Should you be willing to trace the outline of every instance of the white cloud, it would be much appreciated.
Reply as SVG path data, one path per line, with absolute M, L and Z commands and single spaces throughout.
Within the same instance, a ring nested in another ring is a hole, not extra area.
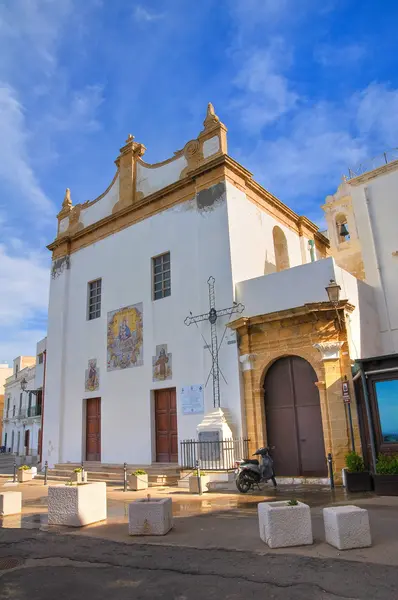
M 8 362 L 9 366 L 12 366 L 13 359 L 20 355 L 27 356 L 36 356 L 36 343 L 46 336 L 46 330 L 43 328 L 35 328 L 28 330 L 10 330 L 6 332 L 3 329 L 0 341 L 0 362 Z
M 239 91 L 237 97 L 230 105 L 238 111 L 242 124 L 251 131 L 257 131 L 261 128 L 273 122 L 283 115 L 294 109 L 299 99 L 298 95 L 292 88 L 288 79 L 282 72 L 289 65 L 288 53 L 281 39 L 273 39 L 266 49 L 256 50 L 241 62 L 237 76 L 234 82 Z
M 100 129 L 101 125 L 97 118 L 97 113 L 99 108 L 104 100 L 102 86 L 96 85 L 90 85 L 80 90 L 76 90 L 72 92 L 70 102 L 52 113 L 48 118 L 48 126 L 53 131 L 62 132 L 66 131 L 69 132 L 78 130 L 80 134 L 83 132 L 89 133 L 94 132 Z
M 43 215 L 49 216 L 54 214 L 54 206 L 43 191 L 30 163 L 28 149 L 29 134 L 26 127 L 24 109 L 18 99 L 15 89 L 5 83 L 0 83 L 0 178 L 20 193 L 25 201 L 30 201 L 42 211 Z
M 50 276 L 50 259 L 44 252 L 40 253 L 28 249 L 22 240 L 18 240 L 18 244 L 14 241 L 12 245 L 16 251 L 12 252 L 4 244 L 0 244 L 0 288 L 2 292 L 0 296 L 0 328 L 11 327 L 15 330 L 34 318 L 37 312 L 46 312 L 48 304 L 48 295 Z
M 338 45 L 324 44 L 314 49 L 314 57 L 317 62 L 323 66 L 328 67 L 352 67 L 352 64 L 360 61 L 367 56 L 367 50 L 363 45 L 355 43 L 344 45 Z
M 141 5 L 137 5 L 134 10 L 133 15 L 135 20 L 141 22 L 151 22 L 156 21 L 163 18 L 165 14 L 161 13 L 152 12 L 147 9 Z
M 391 147 L 398 147 L 398 89 L 394 89 L 385 84 L 379 83 L 372 83 L 366 88 L 354 96 L 351 103 L 352 108 L 356 113 L 356 122 L 361 135 L 374 139 L 379 147 L 381 152 Z

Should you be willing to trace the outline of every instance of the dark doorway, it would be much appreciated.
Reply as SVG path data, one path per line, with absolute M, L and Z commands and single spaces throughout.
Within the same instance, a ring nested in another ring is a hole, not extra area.
M 177 422 L 176 397 L 176 388 L 169 388 L 171 389 L 155 390 L 155 415 L 156 437 L 156 462 L 165 463 L 169 462 L 174 463 L 178 463 L 178 445 Z
M 86 400 L 86 461 L 101 461 L 101 398 L 91 398 Z
M 27 456 L 29 455 L 30 439 L 30 431 L 28 428 L 25 432 L 24 442 L 25 450 L 25 455 Z
M 313 367 L 305 360 L 296 356 L 289 356 L 277 360 L 270 368 L 267 374 L 264 385 L 265 397 L 265 408 L 268 446 L 275 446 L 273 453 L 276 475 L 285 476 L 327 476 L 323 431 L 320 405 L 319 392 L 315 384 L 317 377 Z

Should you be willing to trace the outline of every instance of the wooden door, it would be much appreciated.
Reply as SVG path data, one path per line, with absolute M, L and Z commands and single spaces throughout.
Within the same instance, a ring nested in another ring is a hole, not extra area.
M 178 444 L 177 421 L 176 396 L 176 388 L 155 390 L 155 416 L 156 438 L 156 461 L 162 463 L 178 463 Z
M 91 398 L 86 400 L 86 461 L 101 461 L 101 398 Z
M 315 372 L 309 363 L 300 357 L 290 356 L 277 360 L 269 370 L 265 382 L 265 408 L 268 446 L 276 446 L 272 453 L 275 464 L 275 471 L 277 475 L 286 476 L 327 476 L 323 431 L 318 388 L 314 385 L 317 380 Z

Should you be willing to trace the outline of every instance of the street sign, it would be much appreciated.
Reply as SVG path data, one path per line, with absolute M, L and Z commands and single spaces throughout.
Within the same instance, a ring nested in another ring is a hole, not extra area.
M 344 403 L 349 404 L 350 404 L 351 400 L 350 394 L 348 381 L 343 381 L 342 384 L 342 391 L 343 399 Z

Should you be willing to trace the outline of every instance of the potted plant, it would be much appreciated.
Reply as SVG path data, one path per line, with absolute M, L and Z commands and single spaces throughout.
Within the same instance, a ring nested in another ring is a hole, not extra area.
M 189 489 L 190 493 L 200 494 L 198 475 L 198 470 L 194 470 L 192 475 L 188 478 L 189 482 Z M 208 492 L 208 484 L 210 480 L 209 476 L 204 473 L 206 472 L 200 471 L 200 481 L 201 489 L 202 493 Z
M 148 488 L 148 475 L 146 471 L 141 469 L 137 469 L 137 470 L 130 474 L 128 480 L 129 486 L 131 490 L 135 491 L 144 490 Z
M 18 472 L 18 481 L 21 483 L 28 481 L 31 481 L 33 477 L 32 476 L 31 468 L 27 465 L 23 465 L 19 467 Z
M 79 484 L 83 483 L 87 483 L 87 474 L 83 469 L 82 467 L 78 467 L 73 470 L 72 478 L 71 479 Z
M 373 490 L 372 483 L 372 479 L 369 471 L 366 471 L 362 456 L 353 451 L 348 453 L 345 457 L 346 468 L 345 472 L 346 488 L 348 492 L 364 492 Z
M 398 495 L 398 455 L 394 455 L 380 454 L 377 461 L 377 472 L 374 477 L 375 490 L 377 494 L 382 495 L 393 496 Z

